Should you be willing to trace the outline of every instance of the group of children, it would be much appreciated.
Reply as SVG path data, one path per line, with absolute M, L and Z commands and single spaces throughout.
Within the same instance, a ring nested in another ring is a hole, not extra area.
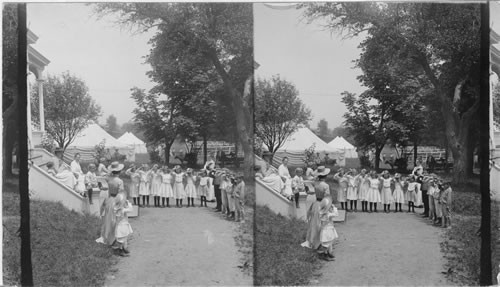
M 203 169 L 197 172 L 190 168 L 184 170 L 178 165 L 171 169 L 166 166 L 160 167 L 155 164 L 150 170 L 147 165 L 145 164 L 140 167 L 133 165 L 125 172 L 131 179 L 128 189 L 129 195 L 132 199 L 134 204 L 145 207 L 150 207 L 149 198 L 153 197 L 154 203 L 154 207 L 170 207 L 170 199 L 176 199 L 176 207 L 180 208 L 183 207 L 183 200 L 187 198 L 187 207 L 195 207 L 194 198 L 200 198 L 200 207 L 207 207 L 207 197 L 212 197 L 214 190 L 214 179 L 217 175 L 221 177 L 221 184 L 216 188 L 220 188 L 223 208 L 222 213 L 237 221 L 244 220 L 244 187 L 243 176 L 240 174 L 236 175 L 231 173 L 228 169 L 214 170 L 216 169 L 208 170 Z M 139 203 L 142 196 L 142 205 Z
M 415 206 L 422 206 L 422 183 L 425 182 L 428 186 L 428 198 L 430 210 L 429 218 L 438 224 L 448 228 L 451 224 L 450 216 L 451 204 L 451 194 L 452 190 L 449 182 L 444 182 L 434 174 L 429 174 L 425 173 L 421 176 L 411 175 L 407 177 L 403 177 L 398 172 L 392 177 L 387 170 L 379 174 L 374 171 L 367 172 L 364 168 L 359 173 L 354 169 L 346 170 L 340 168 L 333 178 L 339 183 L 339 187 L 336 200 L 340 203 L 341 209 L 357 212 L 357 201 L 361 201 L 362 212 L 377 212 L 377 204 L 384 204 L 384 212 L 389 213 L 391 209 L 391 205 L 394 204 L 394 212 L 402 212 L 402 205 L 407 202 L 408 208 L 408 212 L 415 212 Z M 292 188 L 298 207 L 298 196 L 299 192 L 304 191 L 304 184 L 303 171 L 300 167 L 295 170 L 295 176 L 292 180 Z

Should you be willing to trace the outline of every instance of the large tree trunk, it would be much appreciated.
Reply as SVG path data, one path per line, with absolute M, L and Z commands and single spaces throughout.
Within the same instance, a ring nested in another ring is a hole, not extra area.
M 453 183 L 458 184 L 465 183 L 468 179 L 468 175 L 466 171 L 467 164 L 467 160 L 462 157 L 467 157 L 468 139 L 472 122 L 477 115 L 477 111 L 480 103 L 479 98 L 464 112 L 460 113 L 455 104 L 461 98 L 463 85 L 467 82 L 465 78 L 459 81 L 456 85 L 453 91 L 445 89 L 432 70 L 424 55 L 420 60 L 421 65 L 428 78 L 431 82 L 441 102 L 441 111 L 444 119 L 445 133 L 448 145 L 452 153 L 454 162 L 453 173 Z M 453 99 L 459 99 L 453 102 L 449 96 L 453 93 Z
M 12 169 L 12 154 L 16 139 L 16 133 L 17 129 L 15 128 L 15 124 L 9 120 L 5 122 L 4 121 L 3 134 L 3 178 L 11 177 L 13 176 Z
M 470 135 L 467 140 L 467 148 L 466 161 L 465 172 L 468 176 L 469 177 L 473 176 L 474 162 L 474 152 L 476 147 L 477 139 L 478 134 L 475 132 L 474 128 L 473 128 Z
M 380 160 L 380 155 L 383 148 L 383 146 L 381 147 L 376 147 L 375 154 L 375 169 L 378 170 L 379 170 Z
M 164 150 L 165 156 L 165 164 L 168 165 L 170 164 L 170 150 L 172 145 L 174 141 L 175 140 L 168 141 L 168 139 L 165 143 L 165 152 Z
M 18 148 L 24 151 L 20 154 L 19 165 L 19 182 L 20 204 L 20 211 L 21 219 L 20 226 L 21 248 L 20 247 L 21 283 L 22 286 L 33 286 L 33 275 L 32 268 L 30 226 L 30 206 L 28 176 L 29 177 L 27 149 L 28 151 L 27 133 L 27 129 L 22 129 L 18 133 Z M 27 123 L 27 56 L 26 49 L 27 49 L 26 4 L 18 4 L 18 55 L 19 59 L 18 64 L 18 82 L 17 84 L 19 93 L 18 106 L 18 124 L 22 127 L 32 123 Z
M 203 161 L 204 163 L 207 162 L 207 153 L 208 155 L 207 146 L 207 138 L 206 134 L 203 134 L 203 143 L 204 157 L 204 161 Z
M 413 161 L 415 167 L 417 165 L 418 151 L 418 143 L 417 139 L 414 139 L 413 144 Z
M 245 82 L 243 94 L 237 90 L 233 82 L 218 59 L 216 51 L 214 49 L 210 55 L 213 63 L 218 73 L 221 77 L 224 83 L 227 92 L 231 95 L 233 108 L 235 113 L 235 120 L 239 141 L 243 149 L 244 155 L 244 174 L 246 179 L 250 179 L 253 178 L 253 165 L 254 161 L 253 150 L 253 115 L 252 111 L 253 105 L 253 93 L 252 89 L 253 83 L 253 71 L 249 72 L 251 73 Z
M 490 105 L 489 98 L 490 91 L 489 74 L 489 68 L 490 62 L 489 58 L 490 50 L 490 46 L 489 42 L 490 36 L 490 27 L 489 3 L 481 4 L 481 54 L 480 96 L 483 100 L 481 101 L 479 113 L 480 126 L 481 164 L 480 187 L 481 193 L 481 237 L 480 262 L 480 280 L 479 284 L 483 286 L 488 286 L 493 285 L 492 270 L 491 230 L 491 202 L 490 191 L 489 168 L 489 127 L 491 123 L 489 123 L 489 109 Z

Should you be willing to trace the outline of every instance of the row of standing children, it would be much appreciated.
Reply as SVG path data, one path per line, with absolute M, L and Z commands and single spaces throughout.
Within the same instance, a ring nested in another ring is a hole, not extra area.
M 149 199 L 152 195 L 154 202 L 154 207 L 170 207 L 170 199 L 176 199 L 176 207 L 183 207 L 183 200 L 187 198 L 187 207 L 194 207 L 194 198 L 200 198 L 200 207 L 206 206 L 207 198 L 212 183 L 207 171 L 203 170 L 196 173 L 189 167 L 184 172 L 179 165 L 175 166 L 172 170 L 165 166 L 161 168 L 155 164 L 150 170 L 146 164 L 138 168 L 133 165 L 125 172 L 131 179 L 129 186 L 129 195 L 133 200 L 133 204 L 145 207 L 150 207 Z M 142 206 L 140 203 L 140 197 L 142 197 Z
M 133 200 L 134 204 L 140 205 L 140 197 L 142 197 L 142 206 L 149 206 L 149 197 L 153 196 L 155 207 L 170 207 L 170 198 L 176 199 L 176 207 L 183 207 L 183 200 L 187 198 L 187 207 L 195 207 L 194 198 L 200 198 L 200 207 L 207 207 L 207 198 L 210 192 L 213 188 L 213 179 L 217 176 L 221 176 L 221 182 L 220 186 L 222 201 L 222 213 L 230 219 L 237 221 L 244 220 L 244 195 L 245 187 L 242 175 L 234 175 L 228 169 L 216 170 L 202 170 L 196 173 L 191 168 L 187 168 L 184 172 L 178 164 L 171 170 L 165 166 L 161 168 L 157 165 L 153 165 L 150 170 L 146 164 L 138 168 L 133 165 L 125 172 L 132 179 L 129 188 L 129 195 Z
M 358 174 L 356 170 L 352 169 L 345 173 L 341 168 L 333 177 L 339 182 L 339 190 L 337 195 L 337 199 L 340 203 L 342 208 L 349 212 L 348 205 L 349 202 L 351 211 L 357 211 L 357 200 L 361 201 L 363 212 L 377 212 L 377 203 L 384 203 L 384 212 L 390 212 L 390 205 L 394 203 L 394 212 L 402 212 L 402 204 L 406 202 L 408 205 L 408 212 L 415 212 L 415 206 L 422 206 L 422 200 L 421 185 L 416 177 L 412 175 L 406 178 L 402 177 L 398 172 L 392 178 L 387 170 L 378 175 L 374 170 L 369 173 L 364 169 Z M 451 202 L 451 187 L 449 183 L 443 183 L 435 174 L 423 179 L 428 181 L 432 189 L 433 198 L 435 202 L 443 202 L 449 210 L 449 204 L 445 202 Z M 441 216 L 434 216 L 434 219 Z M 370 207 L 368 210 L 368 202 Z

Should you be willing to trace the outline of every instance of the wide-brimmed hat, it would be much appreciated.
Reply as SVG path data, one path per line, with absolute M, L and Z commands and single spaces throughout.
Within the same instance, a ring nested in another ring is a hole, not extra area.
M 111 172 L 115 172 L 120 171 L 124 168 L 124 165 L 119 163 L 118 161 L 114 161 L 116 162 L 112 162 L 109 169 L 110 169 Z
M 326 166 L 321 166 L 317 167 L 317 168 L 315 172 L 315 176 L 325 176 L 329 174 L 330 173 L 330 169 L 325 167 Z

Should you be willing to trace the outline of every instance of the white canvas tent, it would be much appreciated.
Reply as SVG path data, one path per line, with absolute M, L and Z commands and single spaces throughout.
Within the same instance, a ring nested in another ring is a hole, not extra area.
M 121 142 L 116 139 L 108 133 L 97 124 L 91 124 L 77 135 L 74 141 L 69 145 L 64 154 L 64 159 L 67 161 L 72 161 L 74 154 L 79 153 L 82 161 L 87 162 L 94 161 L 95 147 L 101 143 L 104 139 L 106 150 L 107 148 L 112 155 L 118 148 L 119 153 L 126 156 L 128 161 L 135 161 L 135 156 L 134 149 L 128 145 Z
M 341 151 L 331 147 L 306 127 L 302 127 L 289 137 L 283 145 L 274 155 L 272 164 L 277 165 L 281 163 L 281 159 L 286 156 L 289 158 L 289 166 L 304 166 L 305 150 L 309 148 L 314 144 L 315 146 L 315 153 L 319 153 L 321 158 L 328 154 L 329 158 L 339 160 L 343 159 L 343 155 Z
M 133 148 L 136 154 L 140 153 L 143 154 L 148 152 L 147 149 L 146 144 L 132 133 L 128 132 L 127 132 L 117 139 L 119 141 Z
M 341 136 L 337 136 L 336 138 L 331 141 L 328 145 L 333 148 L 339 150 L 343 151 L 344 156 L 344 160 L 338 160 L 337 162 L 340 166 L 344 166 L 346 165 L 345 160 L 348 159 L 357 159 L 358 155 L 355 147 L 342 137 Z

